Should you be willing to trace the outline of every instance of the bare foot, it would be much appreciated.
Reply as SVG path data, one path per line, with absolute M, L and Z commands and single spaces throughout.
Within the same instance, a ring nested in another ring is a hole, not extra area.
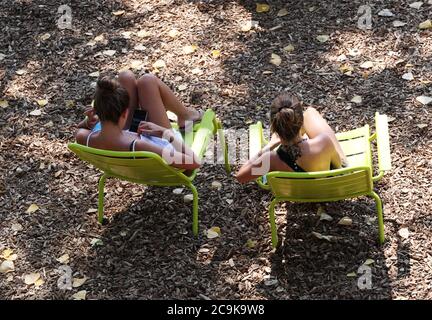
M 187 110 L 188 110 L 188 114 L 184 117 L 178 116 L 178 124 L 179 128 L 184 128 L 185 126 L 185 122 L 188 121 L 196 122 L 201 120 L 204 113 L 202 110 L 196 110 L 198 109 L 188 107 Z

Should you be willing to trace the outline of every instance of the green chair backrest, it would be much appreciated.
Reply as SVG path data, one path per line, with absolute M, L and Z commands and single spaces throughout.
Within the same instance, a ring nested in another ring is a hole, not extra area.
M 276 197 L 290 199 L 297 201 L 326 201 L 342 199 L 370 193 L 373 187 L 372 174 L 372 162 L 369 138 L 369 125 L 364 126 L 364 127 L 347 132 L 337 134 L 337 137 L 348 160 L 348 167 L 340 169 L 316 172 L 308 172 L 304 173 L 292 172 L 270 172 L 267 176 L 268 183 L 272 191 Z

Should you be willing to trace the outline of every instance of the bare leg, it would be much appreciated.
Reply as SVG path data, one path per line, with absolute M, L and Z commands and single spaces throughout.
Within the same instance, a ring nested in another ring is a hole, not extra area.
M 169 88 L 168 86 L 155 76 L 150 74 L 147 74 L 139 78 L 137 82 L 139 103 L 142 109 L 148 111 L 149 115 L 149 121 L 150 121 L 167 128 L 171 127 L 169 120 L 166 114 L 166 109 L 176 114 L 178 118 L 178 124 L 182 127 L 187 119 L 193 121 L 199 119 L 200 115 L 198 111 L 192 108 L 187 108 L 183 105 Z
M 312 139 L 322 133 L 327 133 L 332 140 L 335 147 L 342 161 L 342 162 L 346 162 L 346 158 L 340 145 L 336 137 L 334 130 L 329 126 L 327 122 L 315 108 L 309 107 L 304 113 L 304 122 L 303 126 L 306 133 L 308 137 Z
M 130 128 L 131 123 L 134 112 L 138 104 L 137 83 L 135 75 L 131 71 L 127 70 L 128 71 L 124 71 L 120 72 L 118 79 L 121 86 L 126 89 L 129 95 L 129 114 L 124 129 L 126 129 Z

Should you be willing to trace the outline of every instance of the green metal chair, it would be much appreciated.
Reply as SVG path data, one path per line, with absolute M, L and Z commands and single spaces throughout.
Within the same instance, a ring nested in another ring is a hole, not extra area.
M 89 147 L 75 143 L 69 143 L 68 148 L 76 154 L 80 159 L 88 162 L 103 172 L 98 185 L 99 194 L 98 197 L 98 220 L 101 224 L 103 220 L 104 192 L 104 188 L 105 182 L 108 177 L 116 178 L 139 184 L 157 186 L 183 186 L 189 188 L 193 194 L 193 223 L 192 227 L 195 237 L 198 233 L 198 193 L 196 188 L 192 183 L 198 171 L 194 169 L 190 175 L 186 175 L 184 170 L 177 169 L 167 164 L 165 160 L 157 154 L 150 152 L 141 151 L 135 152 L 123 152 L 103 150 Z M 199 158 L 202 159 L 210 142 L 210 138 L 217 133 L 219 136 L 219 141 L 223 149 L 225 158 L 225 168 L 229 173 L 230 169 L 227 157 L 228 152 L 220 120 L 216 118 L 215 113 L 211 110 L 207 110 L 204 114 L 202 119 L 199 123 L 195 124 L 193 132 L 187 133 L 184 137 L 185 141 Z
M 326 171 L 300 173 L 294 172 L 271 172 L 266 175 L 267 182 L 264 182 L 262 177 L 258 178 L 257 182 L 260 187 L 267 190 L 271 190 L 274 196 L 269 209 L 269 217 L 271 229 L 273 247 L 277 247 L 278 241 L 274 212 L 276 204 L 286 201 L 301 202 L 321 202 L 336 201 L 365 195 L 370 196 L 375 200 L 378 217 L 378 224 L 379 242 L 384 243 L 383 207 L 381 199 L 373 189 L 374 183 L 382 178 L 385 171 L 391 170 L 391 163 L 387 117 L 376 112 L 375 116 L 376 132 L 371 136 L 368 125 L 351 131 L 338 133 L 336 135 L 348 160 L 348 167 L 344 168 Z M 250 126 L 249 131 L 249 150 L 251 158 L 268 142 L 264 139 L 262 124 L 259 122 Z M 373 177 L 371 142 L 376 139 L 377 143 L 378 169 L 379 174 Z

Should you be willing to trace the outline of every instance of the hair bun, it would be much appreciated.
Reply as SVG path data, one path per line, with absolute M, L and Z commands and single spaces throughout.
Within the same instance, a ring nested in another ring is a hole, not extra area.
M 116 90 L 118 85 L 112 80 L 110 78 L 106 77 L 103 78 L 98 80 L 97 82 L 97 86 L 99 89 L 113 92 Z

